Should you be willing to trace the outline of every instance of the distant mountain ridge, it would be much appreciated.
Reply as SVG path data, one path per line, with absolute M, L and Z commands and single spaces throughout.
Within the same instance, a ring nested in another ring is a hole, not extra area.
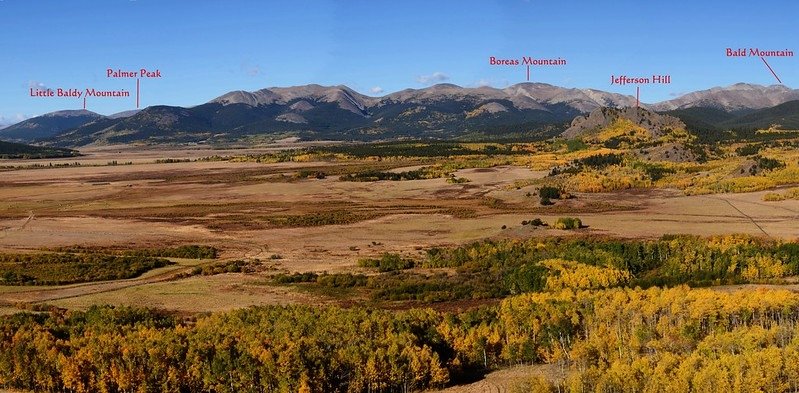
M 742 111 L 772 107 L 790 101 L 799 100 L 799 90 L 794 90 L 782 85 L 765 86 L 742 83 L 738 83 L 727 87 L 718 87 L 686 94 L 678 98 L 650 105 L 651 109 L 658 111 L 666 111 L 699 107 L 719 109 L 728 112 Z
M 502 89 L 487 87 L 465 88 L 450 84 L 441 84 L 422 89 L 407 89 L 380 97 L 372 97 L 358 93 L 345 86 L 328 86 L 312 85 L 263 89 L 251 92 L 243 91 L 229 92 L 204 104 L 189 108 L 154 106 L 122 119 L 102 118 L 64 132 L 48 142 L 66 146 L 78 146 L 95 143 L 124 143 L 144 141 L 148 143 L 187 142 L 237 139 L 248 135 L 297 136 L 309 139 L 355 139 L 364 140 L 425 137 L 436 138 L 454 138 L 466 135 L 523 135 L 547 133 L 556 135 L 553 125 L 562 125 L 581 113 L 604 106 L 629 106 L 635 103 L 634 97 L 588 89 L 568 89 L 540 83 L 525 83 Z
M 292 109 L 302 112 L 313 107 L 308 101 L 315 101 L 325 103 L 336 103 L 341 108 L 353 113 L 366 116 L 366 107 L 374 102 L 373 98 L 363 95 L 343 85 L 328 87 L 313 84 L 311 85 L 282 88 L 276 88 L 262 89 L 254 92 L 240 91 L 231 92 L 210 101 L 209 103 L 217 103 L 225 105 L 243 104 L 252 107 L 277 104 L 284 105 L 295 101 L 300 104 Z
M 565 88 L 542 83 L 521 83 L 504 88 L 482 87 L 462 87 L 451 84 L 440 84 L 420 89 L 407 89 L 377 97 L 361 94 L 344 85 L 332 86 L 311 85 L 267 88 L 254 91 L 232 91 L 195 107 L 152 106 L 140 111 L 123 113 L 106 117 L 89 112 L 79 121 L 70 121 L 75 117 L 47 115 L 31 119 L 0 131 L 0 138 L 29 142 L 37 141 L 60 146 L 81 146 L 86 144 L 220 142 L 251 136 L 274 138 L 294 136 L 306 139 L 361 140 L 379 140 L 403 138 L 433 138 L 546 137 L 560 134 L 574 118 L 604 107 L 615 108 L 633 107 L 636 103 L 635 97 L 592 89 Z M 654 104 L 641 104 L 643 108 L 672 114 L 685 120 L 689 126 L 696 124 L 715 126 L 761 109 L 768 108 L 799 98 L 799 91 L 782 86 L 736 84 L 723 88 L 714 88 L 687 94 L 678 98 Z M 52 119 L 60 119 L 59 127 L 52 126 Z M 713 120 L 703 119 L 704 114 L 713 114 Z
M 103 116 L 93 112 L 85 110 L 63 110 L 28 119 L 18 123 L 11 125 L 0 130 L 0 140 L 11 141 L 29 142 L 41 139 L 49 138 L 57 135 L 67 129 L 81 126 L 95 120 L 103 118 Z
M 116 113 L 106 116 L 107 118 L 116 119 L 128 117 L 132 116 L 141 111 L 140 109 L 136 109 L 132 110 L 129 110 Z
M 308 110 L 308 100 L 329 103 L 337 103 L 341 108 L 357 114 L 368 116 L 369 109 L 378 108 L 397 103 L 422 104 L 441 100 L 466 101 L 475 102 L 505 100 L 511 102 L 516 109 L 547 110 L 548 105 L 565 104 L 583 112 L 587 112 L 602 106 L 630 106 L 635 104 L 635 97 L 591 89 L 564 88 L 542 83 L 521 83 L 502 89 L 487 87 L 468 88 L 450 84 L 439 84 L 423 89 L 407 89 L 379 97 L 372 97 L 361 94 L 343 85 L 326 87 L 318 85 L 311 85 L 282 88 L 273 87 L 252 92 L 240 91 L 230 92 L 210 101 L 224 105 L 241 104 L 252 106 L 279 104 L 285 105 L 294 102 L 302 102 L 304 110 Z

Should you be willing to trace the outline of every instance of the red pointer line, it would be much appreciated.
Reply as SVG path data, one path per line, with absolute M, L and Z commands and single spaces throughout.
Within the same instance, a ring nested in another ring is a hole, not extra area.
M 139 103 L 140 99 L 139 100 L 140 84 L 139 80 L 137 77 L 136 88 L 136 106 L 137 110 L 139 107 Z
M 639 100 L 640 94 L 640 87 L 637 86 L 636 95 L 636 107 L 639 107 L 640 99 Z
M 761 56 L 762 61 L 763 61 L 768 68 L 780 84 L 782 84 L 782 82 L 780 79 L 769 64 L 767 62 L 764 57 Z
M 527 81 L 531 80 L 530 79 L 530 67 L 531 66 L 527 65 Z
M 83 109 L 86 110 L 86 98 L 84 95 L 83 105 Z

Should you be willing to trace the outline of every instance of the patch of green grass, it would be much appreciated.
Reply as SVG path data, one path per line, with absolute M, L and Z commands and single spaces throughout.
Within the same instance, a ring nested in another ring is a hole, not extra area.
M 130 278 L 137 277 L 150 270 L 174 264 L 170 261 L 165 259 L 146 256 L 127 256 L 96 254 L 51 253 L 39 253 L 35 254 L 0 254 L 0 285 L 60 285 L 76 283 Z

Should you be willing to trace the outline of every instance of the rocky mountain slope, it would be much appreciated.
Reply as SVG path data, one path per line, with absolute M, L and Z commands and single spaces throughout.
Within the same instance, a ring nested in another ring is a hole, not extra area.
M 421 89 L 408 89 L 378 97 L 367 96 L 342 85 L 330 86 L 311 85 L 262 89 L 253 92 L 233 91 L 194 107 L 153 106 L 137 112 L 133 111 L 105 117 L 89 112 L 69 123 L 62 120 L 51 126 L 53 116 L 48 115 L 32 119 L 0 131 L 0 138 L 67 146 L 93 144 L 144 142 L 150 143 L 223 142 L 253 136 L 271 139 L 295 136 L 305 139 L 364 140 L 379 140 L 403 138 L 526 138 L 555 136 L 565 130 L 573 119 L 601 108 L 622 108 L 636 106 L 635 97 L 589 89 L 566 88 L 540 83 L 521 83 L 501 89 L 489 87 L 466 88 L 451 84 L 440 84 Z M 799 93 L 784 86 L 764 86 L 737 84 L 688 94 L 679 98 L 642 107 L 680 117 L 691 130 L 705 130 L 720 127 L 736 128 L 738 117 L 783 104 Z M 755 122 L 744 119 L 742 124 L 759 124 L 769 121 L 763 118 Z M 586 125 L 594 121 L 588 116 Z
M 628 107 L 624 108 L 600 108 L 591 112 L 589 115 L 576 117 L 571 123 L 570 127 L 560 135 L 566 138 L 574 138 L 589 133 L 606 128 L 621 119 L 629 121 L 632 124 L 642 128 L 648 133 L 651 138 L 659 138 L 672 131 L 677 130 L 686 130 L 686 125 L 678 118 L 673 116 L 661 114 L 641 108 L 633 107 Z
M 628 149 L 636 155 L 647 161 L 664 161 L 681 162 L 696 161 L 698 151 L 692 147 L 696 137 L 688 132 L 686 124 L 676 117 L 657 113 L 643 108 L 636 107 L 618 108 L 599 108 L 587 115 L 575 118 L 568 129 L 561 134 L 564 138 L 571 139 L 578 138 L 585 142 L 610 148 L 621 148 Z
M 666 111 L 698 107 L 718 109 L 728 112 L 745 112 L 750 110 L 771 107 L 793 100 L 799 100 L 799 90 L 794 90 L 782 85 L 765 86 L 742 83 L 738 83 L 727 87 L 716 87 L 706 90 L 689 93 L 675 99 L 654 104 L 649 107 L 657 111 Z
M 225 94 L 199 106 L 188 108 L 160 106 L 150 107 L 128 117 L 117 119 L 103 118 L 68 131 L 51 140 L 55 145 L 78 146 L 92 143 L 163 142 L 196 142 L 212 140 L 221 141 L 235 139 L 249 135 L 264 135 L 273 137 L 298 136 L 308 139 L 352 139 L 365 140 L 403 138 L 454 138 L 466 135 L 525 135 L 557 132 L 557 128 L 583 112 L 605 106 L 626 106 L 634 103 L 633 97 L 593 90 L 569 89 L 538 83 L 525 83 L 501 89 L 487 87 L 465 88 L 450 84 L 441 84 L 422 89 L 407 89 L 380 97 L 372 97 L 361 94 L 345 86 L 325 86 L 315 85 L 262 89 L 254 92 L 236 91 Z

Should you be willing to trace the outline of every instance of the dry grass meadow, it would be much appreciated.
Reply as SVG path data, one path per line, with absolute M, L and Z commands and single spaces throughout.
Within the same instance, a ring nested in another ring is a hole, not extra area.
M 52 287 L 0 287 L 0 301 L 8 312 L 14 305 L 46 303 L 69 308 L 85 308 L 92 304 L 125 304 L 156 307 L 185 312 L 216 311 L 261 304 L 314 303 L 324 301 L 286 287 L 265 286 L 266 277 L 274 271 L 299 272 L 343 272 L 357 270 L 356 260 L 390 251 L 412 256 L 431 246 L 452 245 L 487 238 L 565 235 L 563 231 L 522 226 L 520 221 L 537 217 L 550 221 L 565 215 L 579 216 L 588 227 L 578 232 L 635 238 L 655 237 L 671 233 L 708 234 L 743 233 L 790 239 L 798 237 L 799 200 L 763 202 L 763 192 L 687 196 L 677 190 L 655 189 L 577 195 L 575 199 L 560 201 L 556 206 L 544 207 L 528 195 L 532 188 L 514 186 L 545 176 L 546 172 L 513 165 L 457 170 L 456 175 L 471 182 L 451 185 L 444 178 L 407 181 L 345 182 L 332 175 L 322 179 L 296 177 L 300 170 L 355 170 L 367 164 L 335 161 L 267 163 L 224 161 L 155 162 L 163 159 L 184 160 L 216 155 L 261 153 L 270 149 L 245 151 L 128 149 L 112 147 L 85 151 L 83 157 L 65 160 L 83 165 L 49 168 L 50 161 L 35 161 L 45 167 L 4 170 L 0 179 L 0 251 L 26 252 L 72 246 L 128 248 L 159 247 L 186 244 L 210 245 L 222 249 L 221 260 L 258 259 L 270 267 L 257 273 L 179 278 L 174 277 L 208 261 L 182 262 L 133 279 Z M 397 161 L 382 168 L 396 171 L 418 168 L 418 162 Z M 14 165 L 23 167 L 31 163 L 14 161 Z M 107 165 L 111 160 L 131 165 Z M 322 220 L 306 226 L 305 220 Z

